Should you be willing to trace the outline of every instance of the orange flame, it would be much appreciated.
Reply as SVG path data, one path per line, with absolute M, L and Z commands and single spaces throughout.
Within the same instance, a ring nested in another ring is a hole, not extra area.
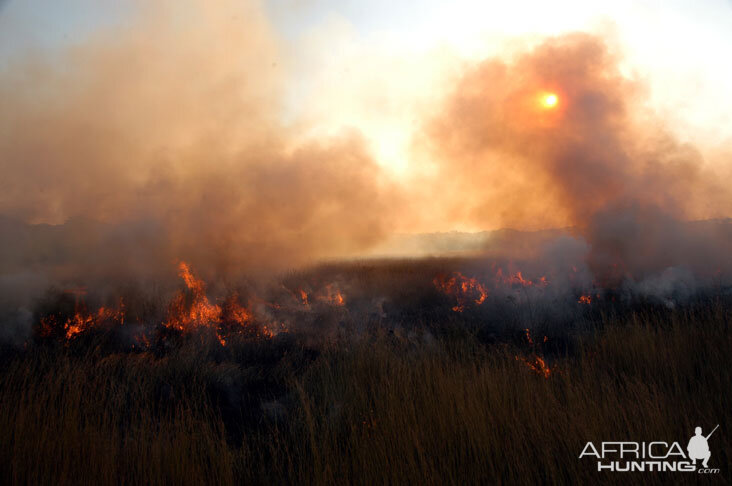
M 480 305 L 484 303 L 488 295 L 488 292 L 484 285 L 478 282 L 476 278 L 470 278 L 466 277 L 459 272 L 455 272 L 451 277 L 443 276 L 438 276 L 434 278 L 433 283 L 437 289 L 446 294 L 455 297 L 457 304 L 451 308 L 456 312 L 463 312 L 467 303 L 471 301 L 476 305 Z
M 188 303 L 185 293 L 179 292 L 174 299 L 170 306 L 169 316 L 168 320 L 164 323 L 165 326 L 180 331 L 190 331 L 195 328 L 203 326 L 208 327 L 213 323 L 221 320 L 222 310 L 220 306 L 210 303 L 205 293 L 205 286 L 202 280 L 196 279 L 191 272 L 189 266 L 184 262 L 179 263 L 179 275 L 184 281 L 192 297 L 192 302 Z
M 345 297 L 337 287 L 333 284 L 327 284 L 324 289 L 315 297 L 319 300 L 334 306 L 345 306 Z
M 161 325 L 165 328 L 188 334 L 199 329 L 211 329 L 222 346 L 227 344 L 229 337 L 244 334 L 248 336 L 269 338 L 280 332 L 288 332 L 287 324 L 269 319 L 267 325 L 261 325 L 256 322 L 254 315 L 248 308 L 241 305 L 237 294 L 230 294 L 221 305 L 211 302 L 207 296 L 205 283 L 194 275 L 187 263 L 181 262 L 178 266 L 180 275 L 187 289 L 177 292 L 168 305 L 168 313 Z M 76 300 L 74 314 L 64 321 L 54 314 L 41 317 L 37 333 L 40 338 L 59 337 L 69 341 L 88 331 L 105 323 L 121 325 L 125 323 L 125 310 L 121 298 L 117 308 L 102 307 L 91 313 L 84 303 L 78 300 L 86 294 L 86 289 L 75 289 L 65 292 L 74 295 Z M 133 332 L 134 347 L 149 348 L 151 337 L 142 327 Z M 328 290 L 326 297 L 337 305 L 345 305 L 344 297 L 336 290 Z M 252 297 L 249 302 L 256 301 L 273 309 L 279 309 L 280 305 Z M 307 304 L 307 294 L 303 291 L 301 295 Z
M 500 267 L 496 272 L 496 278 L 498 282 L 508 286 L 513 286 L 517 285 L 523 287 L 545 287 L 549 285 L 548 279 L 544 276 L 539 277 L 536 281 L 524 278 L 522 271 L 518 271 L 511 275 L 504 277 L 502 269 Z
M 226 345 L 228 336 L 246 331 L 269 337 L 275 335 L 264 325 L 260 331 L 254 325 L 254 316 L 248 309 L 240 305 L 236 294 L 231 295 L 224 303 L 223 307 L 216 304 L 211 303 L 205 293 L 205 283 L 193 275 L 188 264 L 182 261 L 179 265 L 179 273 L 185 284 L 189 293 L 179 292 L 170 304 L 169 316 L 164 326 L 186 333 L 190 332 L 198 328 L 209 328 L 214 330 L 217 338 L 222 346 Z
M 556 372 L 556 369 L 551 369 L 547 364 L 540 351 L 541 345 L 536 343 L 532 337 L 530 331 L 527 327 L 524 331 L 527 342 L 532 350 L 531 355 L 527 357 L 515 355 L 515 360 L 524 362 L 530 370 L 548 379 L 553 372 Z M 542 343 L 546 343 L 548 341 L 548 337 L 544 335 Z
M 530 358 L 515 356 L 516 360 L 523 361 L 529 369 L 547 379 L 549 378 L 552 372 L 551 368 L 548 366 L 543 358 L 537 355 L 534 355 Z
M 57 317 L 52 315 L 41 318 L 39 334 L 42 338 L 53 336 L 55 328 L 63 330 L 64 336 L 67 341 L 74 339 L 80 334 L 99 327 L 103 324 L 113 322 L 120 325 L 124 324 L 124 306 L 121 298 L 117 309 L 103 307 L 99 308 L 96 313 L 89 312 L 85 305 L 76 302 L 74 314 L 65 320 L 61 326 Z

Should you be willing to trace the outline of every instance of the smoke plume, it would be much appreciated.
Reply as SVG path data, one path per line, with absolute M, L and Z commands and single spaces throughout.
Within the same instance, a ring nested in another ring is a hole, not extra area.
M 449 195 L 445 207 L 449 218 L 484 227 L 552 228 L 571 227 L 590 244 L 586 262 L 602 285 L 617 285 L 624 279 L 638 280 L 676 266 L 690 266 L 708 276 L 731 267 L 727 249 L 732 241 L 728 225 L 689 225 L 687 220 L 727 217 L 732 200 L 713 170 L 694 147 L 678 142 L 649 111 L 643 103 L 643 86 L 621 75 L 618 59 L 600 39 L 586 34 L 573 34 L 550 39 L 510 60 L 488 60 L 466 71 L 436 117 L 426 125 L 420 145 L 437 161 L 436 173 L 442 190 Z M 557 95 L 556 106 L 541 105 L 546 92 Z
M 184 259 L 206 279 L 290 268 L 320 260 L 361 254 L 401 228 L 428 230 L 449 227 L 536 229 L 567 228 L 570 234 L 501 232 L 499 242 L 507 259 L 533 258 L 531 273 L 547 277 L 528 283 L 517 268 L 495 282 L 534 287 L 544 295 L 556 295 L 568 286 L 625 288 L 644 295 L 675 295 L 731 272 L 732 225 L 724 221 L 689 221 L 729 217 L 732 199 L 717 166 L 706 163 L 698 149 L 678 141 L 645 105 L 645 86 L 621 73 L 621 60 L 602 39 L 585 33 L 550 38 L 509 58 L 491 59 L 468 66 L 448 91 L 435 93 L 429 116 L 415 109 L 418 126 L 408 176 L 388 172 L 372 157 L 366 137 L 347 129 L 335 136 L 312 138 L 307 126 L 285 121 L 293 93 L 286 52 L 258 3 L 227 1 L 211 7 L 192 1 L 140 3 L 138 15 L 63 51 L 26 53 L 0 69 L 0 244 L 0 320 L 6 334 L 31 323 L 33 300 L 50 285 L 85 285 L 98 288 L 123 276 L 175 277 L 176 263 Z M 548 94 L 556 95 L 556 105 L 541 105 Z M 454 240 L 436 236 L 437 249 Z
M 117 28 L 99 33 L 84 43 L 61 52 L 28 54 L 0 72 L 0 98 L 4 99 L 0 120 L 0 170 L 3 174 L 0 213 L 22 222 L 60 224 L 74 219 L 78 248 L 66 248 L 67 263 L 87 261 L 94 252 L 94 266 L 115 264 L 119 268 L 163 266 L 169 269 L 176 258 L 219 269 L 284 268 L 321 257 L 346 255 L 373 244 L 389 227 L 386 209 L 392 197 L 360 134 L 348 133 L 327 139 L 305 140 L 281 121 L 283 86 L 287 76 L 284 57 L 261 7 L 255 2 L 227 2 L 208 7 L 194 1 L 141 4 L 138 16 Z M 102 229 L 92 222 L 116 226 Z

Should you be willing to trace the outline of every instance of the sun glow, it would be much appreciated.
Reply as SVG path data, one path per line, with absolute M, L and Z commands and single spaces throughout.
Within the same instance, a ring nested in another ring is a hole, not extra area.
M 544 108 L 550 109 L 556 107 L 558 103 L 558 96 L 554 93 L 547 93 L 543 95 L 542 94 L 541 103 Z

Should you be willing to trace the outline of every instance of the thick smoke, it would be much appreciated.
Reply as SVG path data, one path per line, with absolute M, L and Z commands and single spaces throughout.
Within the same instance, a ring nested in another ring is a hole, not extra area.
M 440 113 L 426 127 L 422 146 L 438 161 L 436 171 L 443 190 L 451 195 L 446 206 L 449 217 L 485 227 L 573 227 L 590 245 L 585 261 L 600 286 L 614 286 L 664 275 L 671 279 L 687 273 L 667 270 L 676 267 L 689 268 L 707 278 L 732 268 L 728 252 L 732 239 L 728 224 L 688 224 L 689 219 L 726 217 L 732 201 L 721 181 L 693 147 L 677 142 L 644 107 L 642 86 L 622 76 L 618 60 L 600 39 L 583 33 L 550 39 L 510 61 L 490 60 L 466 71 Z M 551 109 L 540 102 L 546 93 L 557 93 L 559 102 Z M 642 288 L 665 288 L 655 280 Z
M 261 8 L 254 2 L 227 2 L 205 7 L 203 2 L 169 2 L 141 5 L 139 15 L 121 27 L 92 36 L 89 41 L 58 53 L 25 55 L 0 72 L 0 171 L 3 175 L 0 214 L 20 221 L 57 224 L 80 218 L 89 224 L 76 224 L 79 254 L 66 251 L 67 263 L 87 261 L 95 251 L 94 266 L 116 263 L 119 268 L 161 266 L 171 269 L 174 259 L 190 260 L 197 265 L 232 270 L 286 267 L 325 256 L 347 255 L 375 243 L 389 227 L 385 209 L 391 200 L 377 164 L 371 159 L 364 141 L 356 132 L 329 139 L 305 141 L 281 122 L 285 61 Z M 95 241 L 101 245 L 90 249 L 87 241 Z M 92 221 L 108 225 L 102 231 Z
M 185 259 L 208 280 L 285 269 L 322 258 L 350 255 L 376 243 L 389 229 L 394 197 L 360 134 L 351 132 L 327 139 L 308 140 L 282 121 L 288 63 L 261 7 L 257 1 L 203 3 L 199 0 L 136 3 L 137 11 L 120 26 L 95 33 L 82 43 L 61 49 L 28 51 L 7 62 L 0 71 L 0 246 L 0 339 L 23 338 L 29 329 L 37 301 L 49 287 L 64 289 L 83 287 L 98 295 L 117 293 L 126 282 L 147 286 L 154 282 L 177 286 L 176 263 Z
M 731 271 L 732 225 L 713 221 L 693 223 L 689 220 L 728 217 L 732 201 L 728 190 L 695 148 L 678 142 L 644 107 L 644 87 L 621 74 L 618 61 L 601 39 L 580 33 L 551 39 L 509 60 L 495 58 L 467 68 L 450 92 L 435 94 L 439 101 L 415 141 L 415 160 L 426 154 L 435 165 L 398 179 L 383 171 L 369 153 L 368 141 L 353 131 L 329 138 L 304 138 L 308 128 L 283 122 L 293 95 L 287 59 L 259 4 L 229 1 L 209 7 L 194 1 L 140 3 L 140 14 L 119 27 L 92 36 L 87 42 L 58 52 L 28 54 L 5 65 L 0 74 L 0 190 L 0 333 L 15 335 L 31 323 L 34 301 L 48 286 L 84 286 L 97 290 L 131 277 L 175 281 L 176 261 L 187 260 L 205 281 L 292 267 L 323 259 L 357 255 L 379 243 L 396 229 L 463 227 L 532 229 L 571 228 L 572 237 L 551 232 L 490 234 L 490 241 L 502 248 L 489 257 L 533 260 L 532 274 L 549 274 L 553 296 L 570 286 L 616 288 L 630 285 L 635 293 L 654 296 L 691 295 L 697 286 Z M 541 95 L 556 92 L 560 101 L 553 110 L 540 107 Z M 454 238 L 436 237 L 439 250 Z

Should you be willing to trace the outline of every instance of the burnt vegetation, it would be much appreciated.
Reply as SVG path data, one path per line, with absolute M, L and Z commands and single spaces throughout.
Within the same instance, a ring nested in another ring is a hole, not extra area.
M 667 475 L 598 475 L 594 464 L 576 459 L 587 440 L 685 440 L 697 424 L 729 423 L 731 377 L 728 353 L 732 348 L 730 288 L 719 282 L 695 290 L 652 296 L 629 288 L 560 284 L 558 277 L 515 262 L 469 258 L 436 258 L 330 264 L 281 276 L 266 285 L 205 283 L 184 263 L 180 267 L 181 284 L 169 292 L 152 292 L 131 286 L 104 295 L 82 288 L 51 290 L 36 302 L 30 336 L 20 345 L 4 344 L 0 369 L 0 479 L 3 483 L 48 484 L 284 484 L 383 483 L 469 484 L 490 482 L 512 484 L 559 484 L 596 482 L 665 483 Z M 723 465 L 732 457 L 730 438 L 721 433 L 714 439 L 712 463 Z M 673 479 L 693 483 L 693 474 Z

